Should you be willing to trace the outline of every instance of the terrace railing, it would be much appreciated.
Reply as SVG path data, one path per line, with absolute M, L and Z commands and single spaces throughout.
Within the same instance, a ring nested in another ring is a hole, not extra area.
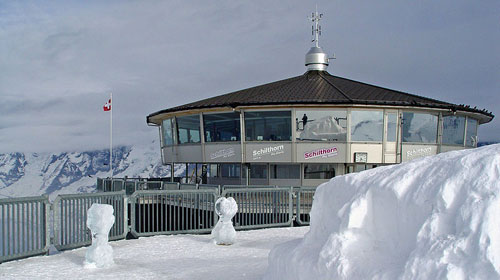
M 0 263 L 6 261 L 48 253 L 50 241 L 48 221 L 49 205 L 47 196 L 39 197 L 11 198 L 4 199 L 0 199 Z
M 214 205 L 218 195 L 216 191 L 208 189 L 209 190 L 177 190 L 137 191 L 131 196 L 129 200 L 131 208 L 131 233 L 135 236 L 148 236 L 162 234 L 197 233 L 209 233 L 217 221 L 217 216 L 214 211 Z
M 222 193 L 222 197 L 233 197 L 238 205 L 238 211 L 233 219 L 233 223 L 236 229 L 252 229 L 270 227 L 293 226 L 293 205 L 292 188 L 239 188 L 226 188 Z
M 76 248 L 92 244 L 91 231 L 86 227 L 87 215 L 87 211 L 93 203 L 107 204 L 112 205 L 114 210 L 115 222 L 110 231 L 109 240 L 116 240 L 125 238 L 128 231 L 127 213 L 128 209 L 126 201 L 125 191 L 119 192 L 60 195 L 54 200 L 54 237 L 53 242 L 55 247 L 59 250 L 64 250 Z
M 232 221 L 236 229 L 251 229 L 288 226 L 309 224 L 309 214 L 315 189 L 306 187 L 244 186 L 199 185 L 137 180 L 114 179 L 100 181 L 100 193 L 60 195 L 51 204 L 46 196 L 27 198 L 16 198 L 0 199 L 0 262 L 48 253 L 49 246 L 53 245 L 58 250 L 73 249 L 91 244 L 91 233 L 86 227 L 87 211 L 93 203 L 110 204 L 114 207 L 115 222 L 109 234 L 109 240 L 124 239 L 129 233 L 136 237 L 164 234 L 197 233 L 209 233 L 217 222 L 218 218 L 214 211 L 215 201 L 221 196 L 234 198 L 238 204 L 238 211 Z M 108 190 L 121 190 L 112 193 Z M 133 193 L 128 195 L 129 190 Z

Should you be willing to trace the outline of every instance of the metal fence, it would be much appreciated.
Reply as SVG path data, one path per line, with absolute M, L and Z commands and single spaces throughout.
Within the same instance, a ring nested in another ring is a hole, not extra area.
M 137 191 L 131 196 L 129 200 L 131 208 L 131 233 L 135 236 L 148 236 L 160 234 L 199 233 L 203 233 L 210 232 L 217 220 L 217 216 L 214 212 L 214 204 L 218 196 L 216 190 L 180 190 L 176 191 L 166 190 L 160 190 L 158 191 Z
M 309 188 L 305 187 L 300 187 L 295 190 L 296 198 L 296 221 L 298 225 L 302 226 L 310 224 L 310 213 L 312 206 L 313 199 L 316 188 L 312 187 Z
M 84 194 L 59 195 L 54 202 L 54 237 L 53 242 L 55 247 L 60 250 L 72 249 L 91 244 L 91 231 L 86 227 L 87 215 L 87 211 L 93 203 L 108 204 L 113 206 L 114 210 L 115 222 L 110 231 L 109 240 L 116 240 L 125 238 L 128 230 L 127 212 L 128 212 L 125 196 L 125 191 L 119 192 L 98 193 Z
M 293 222 L 293 209 L 292 188 L 243 188 L 227 188 L 222 192 L 222 196 L 227 197 L 233 197 L 238 205 L 238 211 L 233 219 L 233 224 L 236 229 L 252 229 L 268 227 L 292 226 Z
M 41 197 L 11 198 L 5 199 L 0 199 L 0 262 L 38 255 L 47 253 L 50 241 L 48 233 L 48 199 L 45 195 Z
M 93 203 L 110 204 L 114 207 L 115 222 L 109 234 L 109 240 L 124 239 L 129 232 L 137 237 L 164 234 L 197 233 L 209 233 L 217 222 L 218 218 L 214 211 L 215 202 L 220 196 L 233 197 L 238 205 L 238 211 L 233 219 L 233 223 L 236 229 L 252 229 L 272 227 L 292 226 L 295 220 L 297 225 L 308 225 L 310 212 L 315 188 L 299 187 L 198 185 L 148 181 L 108 180 L 103 179 L 100 183 L 101 192 L 88 194 L 59 195 L 51 205 L 46 196 L 29 198 L 16 198 L 0 199 L 0 262 L 47 253 L 49 245 L 53 244 L 57 250 L 73 249 L 91 244 L 91 231 L 86 227 L 87 211 Z M 118 192 L 108 192 L 113 189 L 122 189 Z M 49 222 L 53 218 L 53 227 L 50 227 Z M 162 190 L 150 190 L 159 186 Z M 133 195 L 126 195 L 131 190 Z M 49 211 L 53 209 L 53 216 Z

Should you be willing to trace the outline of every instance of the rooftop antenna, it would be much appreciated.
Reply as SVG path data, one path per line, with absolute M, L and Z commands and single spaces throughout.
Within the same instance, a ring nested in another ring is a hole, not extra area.
M 311 17 L 309 19 L 313 22 L 312 29 L 312 35 L 313 37 L 312 42 L 315 42 L 315 47 L 319 47 L 319 37 L 321 34 L 321 26 L 319 23 L 319 22 L 322 18 L 323 14 L 322 13 L 318 13 L 317 8 L 317 4 L 316 6 L 316 11 L 312 13 Z
M 316 11 L 312 13 L 308 19 L 313 22 L 312 29 L 312 34 L 313 38 L 312 40 L 315 44 L 309 51 L 306 55 L 305 60 L 305 65 L 308 69 L 308 71 L 325 71 L 329 64 L 329 60 L 328 56 L 319 46 L 319 37 L 321 34 L 321 26 L 318 22 L 322 19 L 323 15 L 322 13 L 318 13 L 316 4 Z

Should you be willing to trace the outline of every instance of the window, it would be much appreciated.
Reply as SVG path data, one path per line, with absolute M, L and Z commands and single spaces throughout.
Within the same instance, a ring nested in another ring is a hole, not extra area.
M 468 117 L 467 120 L 466 142 L 466 146 L 471 147 L 475 147 L 477 144 L 477 120 Z
M 267 111 L 265 112 L 245 112 L 245 125 L 246 141 L 291 141 L 291 111 Z
M 304 164 L 304 179 L 329 179 L 335 177 L 335 165 L 333 164 Z
M 183 164 L 177 163 L 175 164 L 174 165 L 174 182 L 185 182 L 187 172 L 187 168 L 186 164 L 182 163 Z
M 381 142 L 383 133 L 383 111 L 351 111 L 351 141 L 374 141 Z
M 253 179 L 267 179 L 268 177 L 267 172 L 268 174 L 267 165 L 268 164 L 252 164 L 250 167 L 250 178 Z
M 387 141 L 390 142 L 396 142 L 397 136 L 397 114 L 395 113 L 388 113 L 387 118 Z
M 312 141 L 346 141 L 347 121 L 347 112 L 338 110 L 320 111 L 309 110 L 307 111 L 296 111 L 296 127 L 295 136 L 297 140 Z
M 225 178 L 240 178 L 241 171 L 240 167 L 241 168 L 240 164 L 220 164 L 220 177 Z
M 163 146 L 166 146 L 173 145 L 173 136 L 172 123 L 172 119 L 168 118 L 170 119 L 167 119 L 163 120 L 162 124 L 163 138 Z
M 215 142 L 236 141 L 240 141 L 240 114 L 233 112 L 231 113 L 213 114 L 209 114 L 203 115 L 204 128 L 205 134 L 205 142 Z
M 271 164 L 270 166 L 270 170 L 271 170 L 270 174 L 271 179 L 300 179 L 300 165 L 275 164 Z
M 463 145 L 464 140 L 465 122 L 465 117 L 459 116 L 444 116 L 443 119 L 443 128 L 442 143 L 452 145 Z
M 178 142 L 179 144 L 190 143 L 200 143 L 200 124 L 199 115 L 192 115 L 190 116 L 177 117 L 177 122 Z
M 436 115 L 420 113 L 403 113 L 403 123 L 402 132 L 403 142 L 433 143 L 437 143 L 437 128 L 438 118 Z
M 209 164 L 208 173 L 207 171 L 207 176 L 210 178 L 214 178 L 219 177 L 219 174 L 218 169 L 219 165 L 217 164 Z

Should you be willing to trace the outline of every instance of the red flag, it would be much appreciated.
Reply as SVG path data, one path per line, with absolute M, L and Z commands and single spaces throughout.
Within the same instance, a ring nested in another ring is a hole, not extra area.
M 111 99 L 109 99 L 109 101 L 103 106 L 103 110 L 106 111 L 110 111 L 111 109 Z

